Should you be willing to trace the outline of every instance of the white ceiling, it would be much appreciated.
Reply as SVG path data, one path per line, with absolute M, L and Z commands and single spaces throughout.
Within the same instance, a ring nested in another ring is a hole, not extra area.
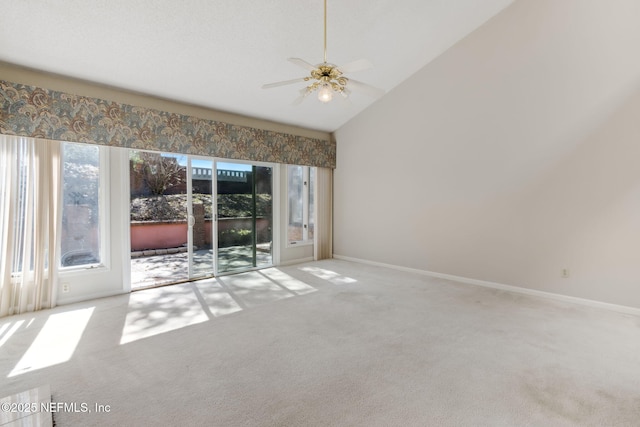
M 313 64 L 323 61 L 323 0 L 37 0 L 0 0 L 0 60 L 11 63 L 229 112 L 324 131 L 334 131 L 373 102 L 367 95 L 355 92 L 350 96 L 351 105 L 339 102 L 323 104 L 310 95 L 300 106 L 291 105 L 305 83 L 264 90 L 262 84 L 306 76 L 306 71 L 287 61 L 291 57 L 299 57 Z M 328 62 L 340 65 L 365 57 L 375 65 L 373 69 L 351 74 L 353 78 L 389 91 L 514 1 L 512 0 L 328 0 Z

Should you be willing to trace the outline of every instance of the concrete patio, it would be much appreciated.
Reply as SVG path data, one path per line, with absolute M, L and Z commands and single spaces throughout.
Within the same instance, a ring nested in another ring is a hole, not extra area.
M 132 253 L 131 266 L 131 289 L 139 289 L 185 281 L 189 280 L 188 269 L 188 255 L 186 247 L 139 252 Z M 251 246 L 234 246 L 218 249 L 218 273 L 223 273 L 235 271 L 242 271 L 253 267 Z M 198 278 L 213 276 L 214 253 L 213 249 L 194 250 L 193 261 L 193 275 Z M 262 244 L 257 247 L 256 263 L 259 268 L 272 265 L 272 258 L 270 250 L 270 244 Z

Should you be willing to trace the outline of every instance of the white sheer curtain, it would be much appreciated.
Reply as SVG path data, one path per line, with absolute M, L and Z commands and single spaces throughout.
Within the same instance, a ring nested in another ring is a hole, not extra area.
M 58 245 L 60 214 L 61 174 L 60 142 L 4 135 L 0 136 L 0 317 L 53 307 L 57 298 Z
M 315 193 L 315 219 L 314 242 L 314 259 L 319 260 L 332 258 L 332 238 L 333 228 L 332 224 L 333 210 L 333 198 L 332 194 L 333 184 L 333 169 L 327 168 L 316 168 Z

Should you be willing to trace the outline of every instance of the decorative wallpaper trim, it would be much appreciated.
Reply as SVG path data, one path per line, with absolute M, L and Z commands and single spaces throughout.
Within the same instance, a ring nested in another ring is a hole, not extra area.
M 5 134 L 64 141 L 85 143 L 233 159 L 335 168 L 336 162 L 336 145 L 330 141 L 237 125 L 108 101 L 100 99 L 81 96 L 0 80 L 0 133 Z

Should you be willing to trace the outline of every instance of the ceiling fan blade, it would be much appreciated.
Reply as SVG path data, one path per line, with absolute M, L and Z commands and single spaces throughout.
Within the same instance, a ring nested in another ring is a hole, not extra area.
M 307 77 L 303 77 L 301 78 L 300 78 L 284 81 L 267 84 L 263 85 L 262 88 L 265 89 L 282 86 L 296 83 L 306 81 Z
M 339 94 L 341 95 L 337 97 L 339 101 L 339 104 L 346 108 L 349 108 L 353 106 L 353 104 L 350 99 L 349 96 L 351 92 L 347 89 L 346 88 Z
M 288 58 L 289 61 L 309 71 L 314 71 L 317 67 L 307 62 L 300 58 Z
M 381 96 L 386 92 L 383 90 L 359 81 L 351 79 L 348 79 L 347 85 L 350 89 L 355 90 L 376 98 Z
M 350 73 L 364 70 L 368 69 L 373 68 L 373 64 L 369 61 L 365 59 L 361 59 L 336 67 L 343 73 Z
M 301 90 L 300 91 L 300 96 L 295 99 L 292 104 L 293 105 L 297 105 L 301 104 L 304 100 L 311 92 L 306 88 L 305 88 Z

